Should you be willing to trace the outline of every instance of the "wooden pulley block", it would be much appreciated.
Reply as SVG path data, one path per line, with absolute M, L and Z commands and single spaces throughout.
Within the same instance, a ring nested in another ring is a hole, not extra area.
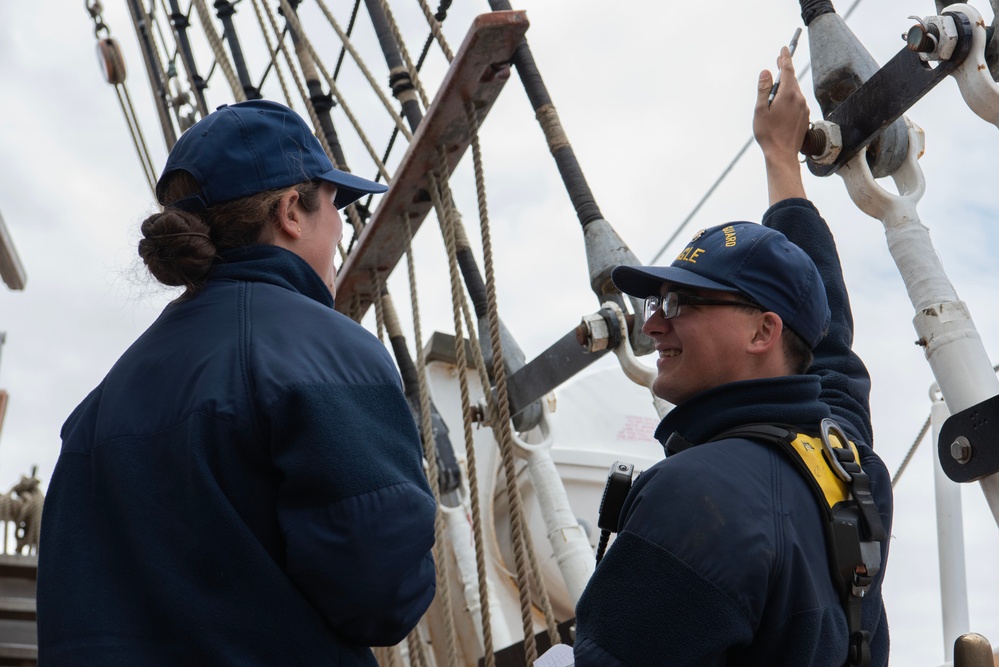
M 126 76 L 126 69 L 124 60 L 119 46 L 116 40 L 110 37 L 106 37 L 98 40 L 97 47 L 98 54 L 104 73 L 106 79 L 110 84 L 117 85 L 124 83 Z

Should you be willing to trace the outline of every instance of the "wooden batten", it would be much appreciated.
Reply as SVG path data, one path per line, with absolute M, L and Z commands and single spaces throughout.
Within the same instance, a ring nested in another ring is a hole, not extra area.
M 402 228 L 408 216 L 412 234 L 416 233 L 432 207 L 429 173 L 438 165 L 438 146 L 446 146 L 449 176 L 471 144 L 466 112 L 466 102 L 471 101 L 477 111 L 478 121 L 482 123 L 510 75 L 509 63 L 529 24 L 524 11 L 498 11 L 477 16 L 452 63 L 437 94 L 422 120 L 389 188 L 338 274 L 336 293 L 337 309 L 361 319 L 375 297 L 372 273 L 383 283 L 407 250 L 407 235 Z M 355 303 L 360 305 L 360 311 L 354 311 Z

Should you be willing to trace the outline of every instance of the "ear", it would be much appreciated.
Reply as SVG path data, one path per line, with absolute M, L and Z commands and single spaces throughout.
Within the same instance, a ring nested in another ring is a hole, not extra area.
M 749 354 L 766 354 L 780 349 L 783 324 L 781 318 L 774 312 L 764 312 L 759 317 L 756 328 L 749 343 L 748 350 Z
M 277 237 L 291 238 L 288 240 L 297 240 L 302 236 L 300 214 L 300 207 L 296 206 L 301 194 L 293 188 L 285 192 L 279 201 L 275 218 Z

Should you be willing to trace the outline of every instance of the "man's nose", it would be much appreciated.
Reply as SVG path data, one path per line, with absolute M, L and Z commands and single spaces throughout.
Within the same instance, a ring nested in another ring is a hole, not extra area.
M 672 325 L 665 317 L 664 319 L 661 308 L 655 311 L 652 316 L 646 320 L 642 327 L 643 332 L 650 337 L 658 334 L 666 333 Z

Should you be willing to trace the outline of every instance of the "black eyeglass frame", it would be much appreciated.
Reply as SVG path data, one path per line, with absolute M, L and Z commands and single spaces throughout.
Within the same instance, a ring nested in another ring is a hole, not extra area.
M 718 299 L 676 292 L 668 292 L 663 295 L 653 295 L 646 297 L 644 307 L 645 320 L 649 320 L 659 309 L 664 319 L 671 319 L 680 314 L 680 305 L 708 306 L 736 306 L 754 308 L 760 310 L 767 310 L 754 302 L 746 301 Z

